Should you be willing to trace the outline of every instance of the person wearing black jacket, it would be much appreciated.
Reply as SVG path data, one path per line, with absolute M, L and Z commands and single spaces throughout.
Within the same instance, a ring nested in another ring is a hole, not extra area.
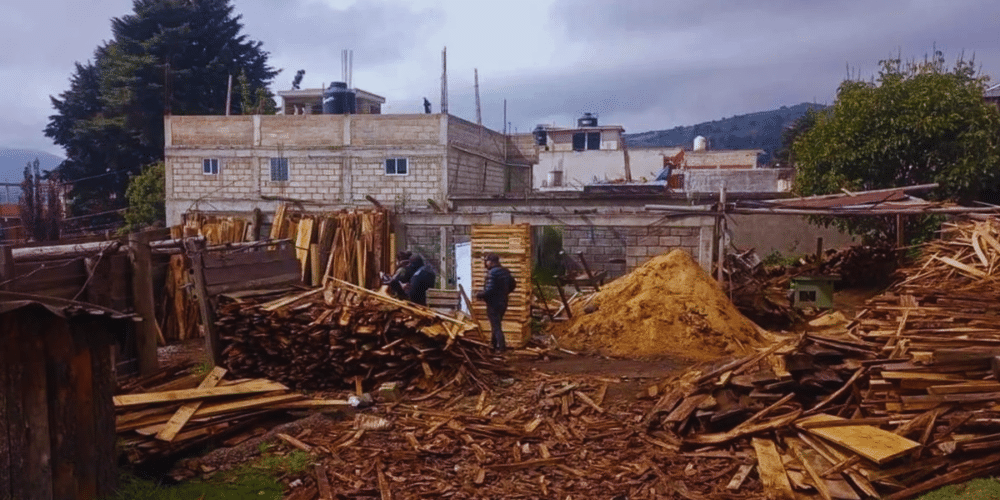
M 484 257 L 484 262 L 487 272 L 484 284 L 484 289 L 476 294 L 477 299 L 485 300 L 487 308 L 487 315 L 492 329 L 492 344 L 494 352 L 501 353 L 506 349 L 505 339 L 502 329 L 502 320 L 508 305 L 508 296 L 516 286 L 516 282 L 509 270 L 502 266 L 498 254 L 489 254 Z
M 436 280 L 436 275 L 433 269 L 429 265 L 425 264 L 421 256 L 415 255 L 410 258 L 411 267 L 415 269 L 409 282 L 405 287 L 409 301 L 425 306 L 427 305 L 427 290 L 433 286 Z
M 404 291 L 404 285 L 409 283 L 412 276 L 416 270 L 412 265 L 410 261 L 412 254 L 408 251 L 401 251 L 396 254 L 397 261 L 395 274 L 386 283 L 394 296 L 404 299 L 408 298 L 408 294 Z

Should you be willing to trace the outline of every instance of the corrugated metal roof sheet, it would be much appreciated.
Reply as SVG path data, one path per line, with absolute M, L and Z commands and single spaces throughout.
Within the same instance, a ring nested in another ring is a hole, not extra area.
M 991 98 L 995 98 L 1000 97 L 1000 84 L 996 84 L 986 89 L 984 93 L 984 97 Z
M 130 319 L 135 319 L 135 315 L 130 315 L 92 304 L 57 298 L 9 292 L 0 292 L 0 314 L 4 314 L 21 309 L 30 308 L 43 308 L 49 311 L 53 315 L 64 318 L 80 316 L 102 316 L 117 320 Z

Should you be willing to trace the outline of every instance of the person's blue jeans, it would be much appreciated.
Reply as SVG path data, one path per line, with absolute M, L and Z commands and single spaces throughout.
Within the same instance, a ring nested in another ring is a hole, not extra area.
M 494 350 L 501 351 L 506 350 L 505 339 L 502 329 L 502 320 L 507 308 L 507 304 L 491 305 L 487 304 L 487 315 L 490 323 L 492 335 L 492 346 Z

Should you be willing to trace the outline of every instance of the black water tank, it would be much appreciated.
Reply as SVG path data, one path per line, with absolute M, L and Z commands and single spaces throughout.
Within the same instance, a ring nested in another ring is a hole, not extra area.
M 598 119 L 592 113 L 584 113 L 583 117 L 578 119 L 578 127 L 594 127 L 598 126 Z
M 535 141 L 536 145 L 541 146 L 547 145 L 547 132 L 546 127 L 540 124 L 532 131 Z
M 347 88 L 346 82 L 332 82 L 329 87 L 323 92 L 323 114 L 355 114 L 356 101 L 354 91 Z

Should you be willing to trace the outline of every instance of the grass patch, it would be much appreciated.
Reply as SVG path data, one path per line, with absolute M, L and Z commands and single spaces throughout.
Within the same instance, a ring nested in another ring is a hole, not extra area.
M 947 486 L 929 493 L 918 498 L 918 500 L 993 500 L 1000 499 L 1000 482 L 992 478 L 982 478 L 959 484 Z
M 283 487 L 277 478 L 287 474 L 296 474 L 304 472 L 314 460 L 306 453 L 298 450 L 286 455 L 267 455 L 235 469 L 214 474 L 207 479 L 194 480 L 174 485 L 164 485 L 129 474 L 124 474 L 118 493 L 105 500 L 187 500 L 191 499 L 214 500 L 230 500 L 250 498 L 264 500 L 280 500 L 283 496 Z

